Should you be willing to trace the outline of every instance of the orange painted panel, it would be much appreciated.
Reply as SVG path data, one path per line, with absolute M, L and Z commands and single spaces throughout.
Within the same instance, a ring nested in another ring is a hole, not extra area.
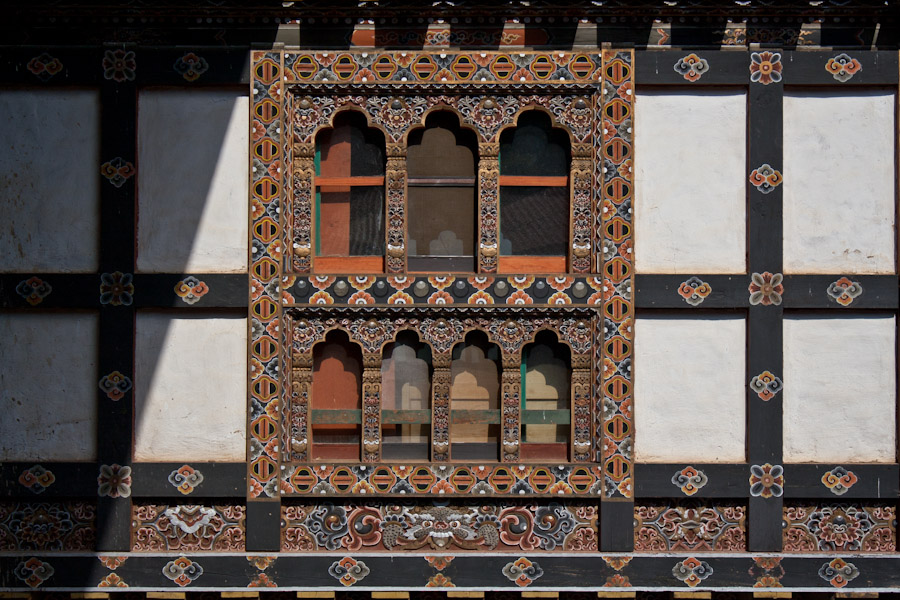
M 361 256 L 357 257 L 316 257 L 314 263 L 315 273 L 351 274 L 382 273 L 384 270 L 384 259 L 380 256 Z
M 499 259 L 498 272 L 503 273 L 566 273 L 566 256 L 501 256 Z

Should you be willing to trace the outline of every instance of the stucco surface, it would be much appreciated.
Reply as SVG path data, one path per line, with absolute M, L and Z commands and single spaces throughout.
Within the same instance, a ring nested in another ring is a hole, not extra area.
M 0 461 L 89 461 L 96 459 L 96 410 L 99 391 L 96 363 L 98 337 L 96 313 L 64 313 L 25 314 L 17 313 L 0 313 L 0 334 L 4 342 L 0 345 Z
M 138 312 L 136 327 L 135 430 L 135 461 L 245 461 L 247 342 L 246 319 L 206 315 L 175 315 L 152 312 Z
M 703 92 L 638 92 L 635 107 L 635 195 L 633 202 L 635 229 L 635 267 L 638 273 L 742 273 L 746 270 L 745 247 L 745 203 L 747 181 L 746 160 L 746 93 L 715 91 Z
M 635 323 L 634 360 L 634 379 L 635 457 L 638 462 L 743 462 L 745 458 L 746 418 L 745 357 L 745 322 L 743 318 L 714 318 L 638 317 Z
M 895 271 L 894 230 L 896 200 L 894 179 L 895 167 L 895 94 L 884 91 L 853 90 L 852 92 L 808 91 L 786 93 L 784 99 L 784 272 L 796 273 L 890 273 Z
M 98 92 L 89 90 L 10 90 L 0 91 L 0 213 L 4 217 L 0 232 L 0 270 L 20 272 L 95 272 L 98 264 L 99 212 L 99 189 L 102 179 L 100 173 Z
M 797 316 L 784 319 L 783 453 L 785 462 L 851 463 L 856 462 L 893 462 L 896 454 L 895 321 L 894 316 L 841 318 L 813 316 Z
M 137 270 L 141 272 L 239 272 L 247 269 L 248 209 L 248 98 L 245 92 L 210 90 L 150 90 L 140 93 L 138 109 L 138 201 L 139 205 Z

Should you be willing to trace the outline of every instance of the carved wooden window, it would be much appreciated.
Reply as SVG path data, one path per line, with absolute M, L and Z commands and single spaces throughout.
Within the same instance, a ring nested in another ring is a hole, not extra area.
M 571 416 L 570 409 L 571 367 L 571 352 L 567 345 L 559 343 L 552 331 L 542 331 L 536 337 L 535 342 L 523 347 L 521 369 L 522 441 L 521 456 L 523 460 L 544 460 L 565 461 L 569 459 Z
M 494 344 L 490 343 L 483 332 L 473 331 L 467 335 L 464 342 L 454 347 L 450 371 L 451 424 L 450 430 L 452 460 L 480 460 L 497 461 L 500 453 L 499 445 L 501 416 L 499 395 L 500 385 L 500 349 Z
M 419 341 L 415 333 L 411 331 L 404 331 L 397 335 L 396 341 L 385 346 L 382 359 L 381 378 L 382 456 L 384 460 L 428 460 L 430 456 L 431 404 L 431 381 L 432 371 L 430 346 Z
M 358 345 L 350 341 L 346 333 L 336 330 L 328 333 L 324 341 L 313 347 L 313 366 L 311 400 L 312 444 L 312 459 L 317 460 L 360 460 L 360 450 L 362 412 L 361 408 L 362 354 Z
M 456 115 L 447 111 L 436 111 L 427 117 L 425 127 L 410 132 L 407 152 L 409 233 L 408 246 L 410 271 L 475 271 L 476 217 L 476 188 L 477 140 L 473 132 L 462 128 Z
M 519 115 L 516 127 L 505 130 L 500 136 L 500 200 L 499 213 L 500 251 L 499 272 L 565 272 L 569 235 L 569 199 L 570 143 L 565 131 L 553 127 L 549 116 L 538 110 L 528 110 Z
M 316 137 L 315 156 L 315 198 L 316 252 L 315 269 L 320 272 L 343 271 L 356 271 L 383 272 L 383 263 L 385 232 L 385 144 L 384 135 L 376 129 L 368 127 L 365 116 L 355 111 L 343 111 L 335 117 L 333 127 L 322 130 Z

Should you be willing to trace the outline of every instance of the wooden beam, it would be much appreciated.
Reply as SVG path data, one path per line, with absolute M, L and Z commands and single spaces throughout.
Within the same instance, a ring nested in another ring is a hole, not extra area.
M 597 597 L 603 599 L 620 599 L 635 598 L 637 592 L 620 592 L 602 591 L 597 592 Z
M 393 591 L 372 591 L 371 596 L 372 600 L 409 600 L 409 592 Z
M 302 591 L 296 593 L 297 599 L 332 599 L 335 597 L 335 593 L 332 591 Z
M 699 591 L 695 592 L 680 591 L 676 591 L 672 593 L 675 600 L 711 600 L 711 592 L 703 592 Z
M 765 592 L 753 592 L 753 597 L 763 599 L 789 599 L 793 596 L 791 592 L 778 592 L 769 591 Z

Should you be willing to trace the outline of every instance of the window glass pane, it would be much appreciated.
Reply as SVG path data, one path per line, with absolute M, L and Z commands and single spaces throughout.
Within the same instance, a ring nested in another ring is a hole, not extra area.
M 379 130 L 367 127 L 366 118 L 357 113 L 345 112 L 335 117 L 335 128 L 326 129 L 319 133 L 316 139 L 319 162 L 318 175 L 327 177 L 372 176 L 385 175 L 385 143 L 383 135 Z
M 430 354 L 426 346 L 400 341 L 386 348 L 382 364 L 382 410 L 405 410 L 428 411 L 430 416 Z M 382 458 L 428 460 L 429 454 L 430 422 L 405 424 L 383 424 Z
M 434 113 L 428 120 L 427 129 L 414 131 L 410 135 L 407 156 L 409 178 L 460 177 L 475 177 L 475 158 L 477 145 L 471 132 L 460 129 L 455 116 L 447 113 Z
M 451 411 L 499 410 L 499 366 L 497 360 L 498 353 L 495 346 L 487 344 L 484 334 L 469 335 L 465 344 L 454 347 L 454 358 L 451 364 Z M 451 452 L 454 460 L 466 459 L 497 460 L 499 455 L 500 424 L 478 424 L 458 423 L 454 418 L 451 427 Z
M 556 256 L 565 255 L 568 247 L 569 227 L 568 201 L 569 197 L 568 187 L 506 186 L 502 186 L 500 192 L 500 249 L 502 255 L 535 256 Z
M 475 187 L 417 187 L 409 186 L 408 191 L 409 221 L 408 225 L 409 239 L 408 253 L 412 256 L 473 256 L 475 252 Z
M 311 405 L 312 410 L 340 410 L 361 411 L 361 384 L 362 358 L 360 348 L 351 342 L 343 332 L 336 332 L 329 335 L 326 341 L 315 346 L 313 354 L 313 375 Z M 322 459 L 351 459 L 358 460 L 361 432 L 361 424 L 314 424 L 312 426 L 313 458 Z
M 321 186 L 319 196 L 319 256 L 359 256 L 382 255 L 384 246 L 384 187 Z
M 523 393 L 525 411 L 557 411 L 570 409 L 570 353 L 568 347 L 556 341 L 555 337 L 552 333 L 544 331 L 538 334 L 536 343 L 526 346 L 523 351 L 524 372 Z M 523 424 L 522 433 L 522 459 L 567 460 L 571 427 L 571 417 L 567 418 L 557 414 L 554 418 L 558 423 L 542 424 Z M 525 413 L 522 420 L 527 418 Z
M 520 115 L 515 128 L 505 130 L 501 135 L 500 157 L 501 175 L 536 176 L 568 176 L 569 166 L 569 140 L 567 134 L 560 129 L 552 129 L 550 117 L 539 111 L 531 110 Z
M 414 130 L 409 137 L 407 159 L 409 177 L 408 188 L 408 252 L 410 257 L 471 257 L 475 255 L 476 206 L 475 177 L 477 158 L 477 141 L 471 131 L 461 129 L 456 115 L 446 112 L 436 112 L 428 116 L 425 129 Z

